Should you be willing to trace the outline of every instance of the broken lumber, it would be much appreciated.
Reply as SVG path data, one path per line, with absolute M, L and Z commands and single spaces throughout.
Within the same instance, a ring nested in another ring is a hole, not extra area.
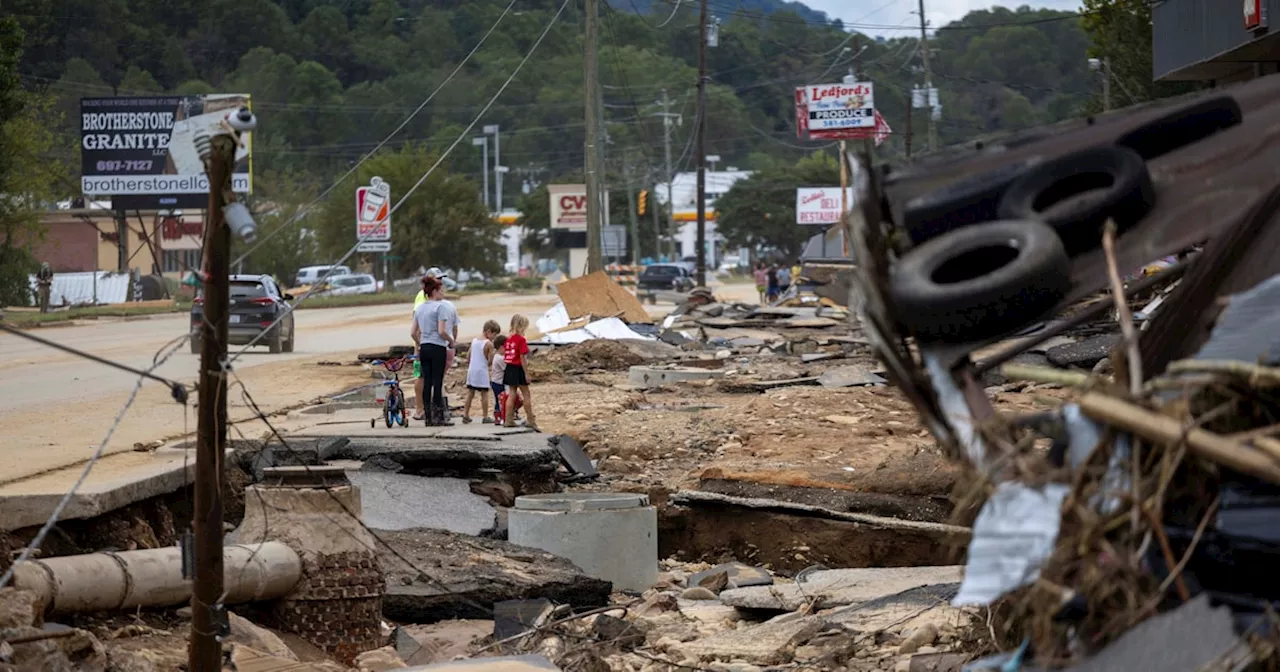
M 1195 454 L 1227 467 L 1280 485 L 1280 466 L 1269 457 L 1238 442 L 1200 428 L 1185 427 L 1176 419 L 1145 409 L 1138 405 L 1092 391 L 1083 395 L 1078 402 L 1082 411 L 1091 418 L 1147 439 L 1167 445 L 1176 445 L 1184 441 Z
M 669 499 L 670 503 L 684 505 L 728 505 L 807 517 L 814 517 L 863 524 L 881 528 L 950 535 L 969 536 L 971 532 L 970 528 L 948 524 L 905 520 L 867 514 L 837 511 L 816 506 L 763 498 L 747 498 L 708 492 L 686 490 L 673 493 Z

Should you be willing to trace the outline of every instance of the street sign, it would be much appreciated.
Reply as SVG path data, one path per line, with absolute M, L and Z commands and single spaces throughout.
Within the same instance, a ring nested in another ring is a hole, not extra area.
M 375 241 L 371 242 L 367 241 L 360 243 L 357 247 L 357 252 L 389 252 L 391 248 L 391 243 L 388 241 Z
M 367 242 L 387 241 L 391 240 L 390 215 L 391 186 L 379 177 L 372 177 L 369 185 L 356 188 L 356 208 L 357 240 Z

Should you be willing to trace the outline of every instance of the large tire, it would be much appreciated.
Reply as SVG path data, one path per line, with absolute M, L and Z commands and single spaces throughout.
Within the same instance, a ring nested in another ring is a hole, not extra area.
M 1070 286 L 1070 261 L 1055 231 L 1038 221 L 997 221 L 970 226 L 939 236 L 905 254 L 892 269 L 890 292 L 899 321 L 918 337 L 932 341 L 969 342 L 1002 335 L 1033 322 L 1063 299 Z
M 1030 169 L 1008 187 L 1000 202 L 999 216 L 1007 220 L 1044 220 L 1057 232 L 1069 254 L 1074 255 L 1100 246 L 1103 226 L 1108 219 L 1113 219 L 1121 231 L 1134 225 L 1149 212 L 1155 201 L 1155 191 L 1145 163 L 1138 153 L 1123 147 L 1097 147 L 1070 154 Z
M 270 354 L 278 354 L 282 352 L 283 346 L 283 340 L 280 327 L 278 326 L 266 337 Z
M 1116 141 L 1116 145 L 1131 149 L 1148 161 L 1204 139 L 1216 133 L 1241 123 L 1244 115 L 1238 103 L 1232 96 L 1221 96 L 1177 109 L 1127 133 Z
M 288 339 L 283 342 L 282 347 L 283 352 L 288 353 L 293 353 L 295 349 L 295 343 L 296 333 L 291 329 Z
M 962 179 L 908 200 L 903 209 L 903 226 L 914 245 L 918 245 L 947 232 L 969 225 L 998 219 L 998 210 L 1001 198 L 1012 182 L 1018 179 L 1035 161 L 1029 160 L 1009 164 L 997 169 Z

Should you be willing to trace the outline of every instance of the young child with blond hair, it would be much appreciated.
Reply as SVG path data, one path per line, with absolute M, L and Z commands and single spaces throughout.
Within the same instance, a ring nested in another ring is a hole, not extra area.
M 483 325 L 482 336 L 474 339 L 470 345 L 466 383 L 467 390 L 464 405 L 462 423 L 467 424 L 473 422 L 470 413 L 475 394 L 480 393 L 481 401 L 482 423 L 490 423 L 494 421 L 487 416 L 488 402 L 488 395 L 491 390 L 489 373 L 491 361 L 494 355 L 493 339 L 501 334 L 501 327 L 495 320 L 489 320 Z
M 532 406 L 526 369 L 527 357 L 530 352 L 525 334 L 529 324 L 528 318 L 520 313 L 511 318 L 509 334 L 505 343 L 503 356 L 505 364 L 505 369 L 503 382 L 507 392 L 507 402 L 504 415 L 504 426 L 514 427 L 514 408 L 517 395 L 521 398 L 526 414 L 526 426 L 537 431 L 535 415 Z

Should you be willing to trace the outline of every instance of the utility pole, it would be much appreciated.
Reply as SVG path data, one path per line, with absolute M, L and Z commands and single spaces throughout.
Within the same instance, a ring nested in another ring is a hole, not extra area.
M 488 140 L 487 135 L 473 138 L 473 144 L 482 147 L 482 198 L 486 211 L 490 211 L 491 200 L 490 202 L 489 179 Z
M 222 489 L 227 420 L 227 381 L 223 366 L 227 351 L 231 230 L 225 221 L 224 209 L 235 159 L 236 141 L 229 134 L 212 137 L 207 169 L 210 187 L 208 226 L 205 235 L 204 323 L 200 326 L 201 350 L 193 521 L 194 543 L 194 578 L 191 604 L 192 610 L 188 669 L 197 672 L 221 670 L 220 636 L 223 616 L 219 602 L 223 592 L 223 512 Z
M 933 97 L 931 93 L 933 89 L 931 78 L 930 53 L 927 35 L 927 22 L 925 13 L 924 0 L 918 0 L 920 24 L 920 46 L 925 78 L 926 96 L 926 106 L 929 110 L 928 125 L 928 145 L 931 153 L 937 151 L 937 129 L 932 107 Z
M 904 128 L 904 143 L 905 157 L 909 163 L 912 156 L 912 121 L 914 114 L 914 96 L 908 98 L 908 103 Z
M 635 200 L 634 186 L 631 177 L 631 168 L 629 162 L 629 153 L 623 153 L 623 171 L 628 204 L 630 231 L 631 263 L 636 266 L 640 260 L 639 249 L 639 230 L 638 215 Z
M 708 0 L 701 0 L 699 14 L 699 48 L 697 94 L 696 135 L 695 150 L 697 155 L 696 206 L 697 218 L 696 241 L 696 267 L 695 280 L 698 287 L 706 287 L 706 182 L 706 153 L 705 138 L 706 116 L 706 64 L 708 8 Z
M 493 135 L 494 139 L 494 212 L 500 215 L 502 211 L 502 203 L 503 167 L 501 163 L 500 154 L 500 126 L 495 124 L 493 125 L 484 125 L 483 130 L 486 135 Z
M 1111 98 L 1110 93 L 1112 77 L 1109 58 L 1105 57 L 1102 59 L 1103 71 L 1103 107 L 1105 113 L 1111 111 Z
M 585 19 L 584 82 L 586 137 L 585 175 L 587 203 L 587 243 L 588 249 L 587 272 L 591 273 L 602 269 L 601 248 L 601 214 L 600 175 L 599 126 L 600 114 L 597 108 L 599 102 L 598 90 L 597 56 L 598 34 L 598 17 L 597 0 L 584 0 Z
M 671 157 L 671 138 L 673 125 L 678 124 L 681 115 L 668 112 L 671 103 L 666 89 L 663 89 L 661 103 L 663 110 L 659 115 L 663 118 L 666 180 L 668 199 L 667 224 L 667 233 L 669 240 L 669 251 L 674 259 L 674 238 L 675 234 L 674 215 L 673 171 Z M 661 245 L 658 246 L 655 256 L 661 256 Z
M 655 260 L 661 257 L 662 252 L 661 247 L 661 228 L 659 222 L 658 207 L 658 203 L 655 196 L 652 206 L 650 208 L 655 234 L 655 241 L 654 256 Z M 655 183 L 651 194 L 657 194 L 657 186 Z

